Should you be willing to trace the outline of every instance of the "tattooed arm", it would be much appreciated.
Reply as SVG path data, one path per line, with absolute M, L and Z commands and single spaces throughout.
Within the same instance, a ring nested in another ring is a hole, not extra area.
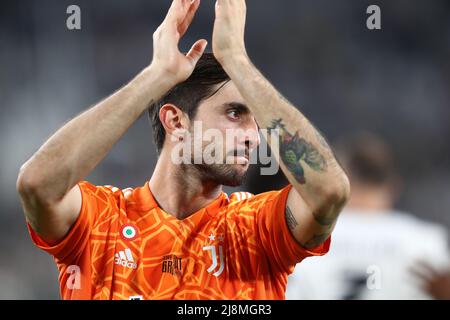
M 216 4 L 216 18 L 213 36 L 213 50 L 216 57 L 230 77 L 244 98 L 260 127 L 270 129 L 278 129 L 279 135 L 280 165 L 288 180 L 293 186 L 287 200 L 286 213 L 286 221 L 292 233 L 298 242 L 306 248 L 314 248 L 324 242 L 332 232 L 338 215 L 347 200 L 350 190 L 348 178 L 338 163 L 331 149 L 322 135 L 308 120 L 304 115 L 282 96 L 251 62 L 245 50 L 244 35 L 246 7 L 245 0 L 218 0 Z M 274 141 L 269 142 L 274 150 Z

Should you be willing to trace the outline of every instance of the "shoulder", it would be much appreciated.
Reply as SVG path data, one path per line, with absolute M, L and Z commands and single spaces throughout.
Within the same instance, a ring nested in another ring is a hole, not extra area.
M 273 190 L 258 194 L 254 194 L 247 192 L 243 191 L 237 192 L 232 193 L 229 197 L 229 207 L 234 208 L 240 211 L 246 211 L 250 210 L 253 211 L 257 211 L 263 207 L 267 206 L 269 203 L 273 202 L 278 199 L 281 199 L 288 194 L 290 188 L 289 186 L 279 190 Z
M 341 238 L 349 239 L 349 235 L 359 234 L 363 240 L 363 238 L 375 240 L 382 242 L 395 242 L 407 248 L 432 251 L 445 251 L 447 246 L 447 231 L 443 226 L 420 218 L 410 213 L 397 210 L 392 210 L 384 212 L 382 214 L 351 209 L 346 208 L 336 224 L 335 237 L 336 242 Z
M 232 193 L 229 197 L 229 203 L 232 204 L 238 203 L 242 201 L 244 201 L 250 199 L 254 197 L 254 194 L 253 194 L 249 192 L 241 191 L 240 191 Z
M 441 236 L 446 238 L 447 233 L 446 229 L 442 225 L 429 221 L 423 219 L 419 217 L 412 214 L 400 211 L 393 211 L 392 217 L 398 224 L 403 226 L 411 230 L 411 232 L 415 232 L 419 234 L 423 234 L 425 233 L 430 235 L 433 234 Z
M 82 181 L 78 183 L 78 185 L 81 191 L 83 197 L 83 201 L 96 202 L 107 204 L 115 203 L 119 206 L 120 203 L 126 204 L 127 202 L 134 203 L 136 199 L 135 191 L 143 187 L 132 188 L 134 187 L 129 187 L 122 189 L 118 187 L 110 185 L 95 185 L 90 182 L 86 181 Z

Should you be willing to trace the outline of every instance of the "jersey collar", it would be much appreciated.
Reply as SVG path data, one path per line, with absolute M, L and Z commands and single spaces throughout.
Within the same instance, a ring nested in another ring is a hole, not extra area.
M 142 210 L 150 210 L 155 208 L 159 208 L 161 210 L 150 189 L 149 182 L 148 180 L 143 187 L 139 191 L 138 197 L 140 198 L 141 206 Z M 190 216 L 193 216 L 202 211 L 205 210 L 209 216 L 215 216 L 219 211 L 221 207 L 228 204 L 228 197 L 226 193 L 222 191 L 220 195 L 214 200 L 205 207 L 199 210 L 195 213 Z

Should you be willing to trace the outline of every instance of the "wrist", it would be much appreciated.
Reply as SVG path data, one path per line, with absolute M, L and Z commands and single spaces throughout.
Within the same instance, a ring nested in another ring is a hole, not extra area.
M 242 71 L 246 66 L 252 65 L 250 59 L 245 51 L 240 51 L 242 52 L 234 53 L 228 53 L 221 56 L 217 58 L 217 59 L 224 69 L 228 74 L 231 78 L 236 72 Z
M 134 112 L 135 110 L 139 116 L 144 111 L 152 104 L 157 101 L 169 91 L 176 83 L 161 70 L 148 66 L 137 75 L 126 85 L 120 89 L 118 93 L 124 97 L 129 97 L 126 99 L 131 99 Z
M 176 75 L 160 66 L 156 64 L 151 64 L 143 70 L 141 74 L 151 82 L 158 87 L 166 88 L 166 92 L 180 82 L 180 79 L 177 78 Z

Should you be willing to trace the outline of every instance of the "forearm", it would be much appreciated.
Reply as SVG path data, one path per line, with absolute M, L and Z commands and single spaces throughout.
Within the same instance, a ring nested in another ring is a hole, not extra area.
M 280 155 L 280 165 L 288 180 L 318 216 L 319 220 L 333 220 L 341 208 L 336 207 L 336 211 L 326 207 L 328 203 L 335 205 L 341 199 L 336 199 L 342 194 L 344 198 L 348 191 L 348 182 L 344 172 L 338 163 L 331 149 L 321 134 L 302 113 L 283 97 L 249 60 L 247 56 L 243 55 L 222 63 L 225 69 L 241 93 L 260 127 L 264 129 L 279 129 L 279 137 L 278 144 Z M 274 152 L 274 141 L 269 141 Z
M 25 176 L 30 186 L 37 187 L 40 197 L 49 201 L 58 201 L 78 182 L 88 175 L 105 156 L 112 147 L 124 134 L 128 129 L 150 105 L 170 89 L 170 84 L 162 81 L 159 72 L 148 67 L 122 88 L 92 108 L 86 111 L 69 122 L 60 129 L 22 166 L 20 175 Z

